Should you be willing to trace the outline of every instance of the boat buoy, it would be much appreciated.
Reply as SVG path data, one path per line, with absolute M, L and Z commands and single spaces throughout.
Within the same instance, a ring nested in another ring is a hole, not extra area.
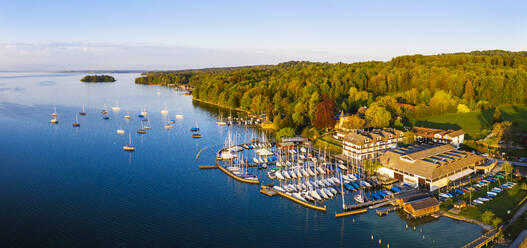
M 422 232 L 422 228 L 420 228 L 420 232 Z
M 414 232 L 416 229 L 415 225 L 413 228 Z
M 389 248 L 389 242 L 387 245 L 387 248 Z
M 355 219 L 353 217 L 352 222 L 355 223 Z
M 405 228 L 408 229 L 408 225 L 407 223 Z
M 381 244 L 381 240 L 380 238 L 378 243 L 379 243 L 380 246 Z
M 371 236 L 371 240 L 373 240 L 374 236 L 373 238 L 373 233 Z
M 425 239 L 425 235 L 424 236 L 423 234 L 422 239 Z

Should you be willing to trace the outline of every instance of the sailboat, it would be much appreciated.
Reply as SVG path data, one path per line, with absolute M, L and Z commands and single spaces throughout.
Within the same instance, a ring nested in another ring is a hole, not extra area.
M 106 104 L 104 104 L 104 106 L 101 112 L 104 116 L 105 115 L 109 113 L 108 112 L 106 108 Z
M 201 134 L 197 133 L 193 133 L 195 134 L 192 134 L 192 138 L 201 138 L 202 137 Z
M 112 107 L 112 109 L 115 113 L 116 112 L 120 111 L 120 106 L 119 108 L 118 103 L 116 100 L 116 106 Z
M 197 121 L 195 122 L 196 126 L 190 129 L 191 132 L 196 132 L 200 130 L 198 126 L 198 122 Z
M 54 107 L 54 112 L 50 115 L 53 117 L 57 117 L 57 114 L 56 107 Z
M 220 117 L 219 120 L 215 123 L 219 126 L 224 126 L 228 124 L 224 121 L 223 122 L 223 117 L 220 113 Z
M 173 126 L 168 122 L 168 118 L 170 117 L 166 116 L 167 122 L 164 126 L 165 129 L 171 129 Z
M 362 194 L 362 189 L 358 194 L 354 196 L 354 200 L 359 203 L 364 203 L 364 198 Z
M 149 118 L 147 121 L 147 125 L 144 126 L 144 129 L 151 129 Z
M 121 135 L 125 133 L 125 132 L 122 128 L 122 127 L 120 123 L 120 127 L 117 131 L 116 130 L 117 134 L 121 134 Z
M 144 130 L 143 124 L 141 121 L 141 129 L 137 130 L 137 133 L 142 134 L 146 134 L 147 132 L 148 131 Z
M 143 118 L 147 115 L 146 108 L 145 106 L 142 111 L 138 116 L 139 118 Z
M 82 106 L 82 111 L 78 113 L 83 116 L 86 115 L 84 103 Z
M 163 115 L 164 115 L 168 114 L 167 106 L 165 102 L 165 106 L 164 109 L 159 112 Z
M 129 112 L 127 112 L 127 114 L 123 116 L 125 119 L 131 119 L 131 115 L 130 117 Z
M 51 124 L 58 124 L 59 121 L 55 118 L 52 118 L 50 121 Z
M 75 118 L 75 122 L 71 125 L 74 127 L 80 127 L 80 123 L 78 123 L 78 117 L 76 114 Z
M 135 151 L 135 146 L 132 145 L 131 140 L 131 134 L 129 134 L 129 143 L 127 145 L 123 146 L 123 150 L 128 151 Z

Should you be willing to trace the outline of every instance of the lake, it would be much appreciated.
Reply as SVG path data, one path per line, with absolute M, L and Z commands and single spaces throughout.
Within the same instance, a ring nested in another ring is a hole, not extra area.
M 374 212 L 335 220 L 334 213 L 340 210 L 340 201 L 329 202 L 327 214 L 307 209 L 281 197 L 268 197 L 259 193 L 259 186 L 239 183 L 218 170 L 199 170 L 197 165 L 214 164 L 216 149 L 207 149 L 196 162 L 196 152 L 205 147 L 224 143 L 229 130 L 240 140 L 247 140 L 261 131 L 245 127 L 219 127 L 215 124 L 219 109 L 192 102 L 192 97 L 165 87 L 136 85 L 133 80 L 139 74 L 110 74 L 118 80 L 114 83 L 83 83 L 79 81 L 85 74 L 67 73 L 4 73 L 0 74 L 0 159 L 0 205 L 1 247 L 260 247 L 378 247 L 379 237 L 384 248 L 388 242 L 391 247 L 459 247 L 477 237 L 482 231 L 478 226 L 445 218 L 409 224 L 396 213 L 383 217 L 376 216 Z M 146 108 L 152 129 L 145 135 L 136 134 L 142 123 L 137 117 L 142 108 Z M 170 120 L 181 113 L 184 119 L 177 119 L 173 129 L 167 131 L 163 127 L 167 120 L 159 112 L 167 106 Z M 80 129 L 71 126 L 83 103 L 86 107 L 87 116 L 79 116 Z M 128 143 L 128 131 L 137 150 L 132 153 L 122 151 L 122 146 Z M 193 139 L 189 130 L 197 122 L 204 138 Z M 48 123 L 56 106 L 59 124 L 55 125 Z M 103 120 L 100 112 L 106 103 L 110 120 Z M 117 135 L 116 129 L 125 129 L 126 135 Z M 120 112 L 113 112 L 110 107 L 120 105 Z M 129 121 L 122 118 L 126 112 L 133 116 Z

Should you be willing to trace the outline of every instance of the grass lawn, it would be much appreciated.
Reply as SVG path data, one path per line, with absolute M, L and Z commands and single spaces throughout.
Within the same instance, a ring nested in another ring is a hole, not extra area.
M 315 140 L 313 147 L 322 149 L 322 150 L 326 148 L 327 150 L 333 154 L 342 154 L 342 146 L 329 135 L 325 135 Z
M 519 189 L 522 182 L 517 182 L 518 184 L 514 187 L 503 192 L 491 200 L 472 208 L 466 208 L 461 211 L 459 215 L 479 220 L 481 220 L 482 213 L 488 210 L 492 211 L 496 216 L 502 218 L 504 221 L 512 217 L 517 208 L 518 203 L 527 195 L 527 191 Z M 446 201 L 441 204 L 441 209 L 446 211 L 452 207 L 452 202 L 462 199 L 469 203 L 469 194 L 465 194 L 463 195 L 454 197 L 454 199 Z M 472 193 L 472 200 L 476 199 L 479 197 L 487 195 L 487 186 L 485 186 L 473 192 Z M 494 182 L 488 188 L 489 190 L 498 185 L 500 183 Z M 506 214 L 509 209 L 512 214 Z M 506 182 L 503 179 L 501 183 Z
M 519 235 L 522 231 L 527 229 L 527 213 L 526 211 L 523 215 L 518 218 L 516 222 L 515 222 L 510 226 L 506 229 L 503 232 L 506 239 L 513 240 Z
M 467 139 L 477 139 L 485 137 L 492 128 L 493 119 L 492 117 L 494 112 L 493 108 L 488 110 L 471 112 L 467 113 L 457 113 L 447 114 L 439 116 L 429 117 L 412 121 L 413 125 L 443 129 L 463 129 L 468 136 Z M 504 105 L 499 107 L 501 114 L 501 119 L 505 121 L 511 121 L 514 126 L 527 131 L 527 105 Z

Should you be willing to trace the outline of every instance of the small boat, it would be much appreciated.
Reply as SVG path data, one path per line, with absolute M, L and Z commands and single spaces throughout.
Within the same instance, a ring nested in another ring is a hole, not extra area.
M 164 125 L 165 130 L 166 129 L 170 129 L 174 127 L 173 126 L 169 124 L 168 124 Z
M 219 126 L 226 126 L 227 124 L 227 123 L 221 120 L 219 121 L 218 121 L 215 123 Z
M 360 193 L 354 196 L 354 200 L 359 203 L 364 203 L 364 199 L 362 195 L 362 193 Z
M 74 123 L 71 125 L 74 127 L 80 127 L 80 123 L 78 123 L 78 118 L 76 114 L 75 118 L 76 116 L 76 119 Z
M 179 114 L 177 116 L 176 114 L 176 119 L 183 119 L 183 115 Z
M 53 124 L 58 124 L 59 121 L 55 118 L 54 118 L 50 120 L 50 123 Z
M 110 119 L 110 117 L 106 115 L 105 116 L 104 114 L 103 119 L 106 120 Z
M 119 129 L 115 132 L 117 132 L 117 134 L 122 134 L 120 135 L 125 134 L 125 131 L 123 129 Z
M 174 124 L 175 122 L 175 120 L 170 120 L 169 122 L 170 124 Z
M 198 126 L 197 120 L 196 122 L 196 126 L 190 129 L 191 132 L 196 132 L 200 130 Z
M 147 132 L 144 128 L 142 122 L 141 125 L 141 129 L 137 130 L 137 133 L 142 134 L 146 134 Z
M 131 119 L 131 117 L 127 111 L 127 114 L 123 116 L 125 120 L 126 119 Z
M 168 113 L 167 107 L 165 102 L 165 108 L 159 112 L 163 115 L 167 115 Z
M 131 143 L 131 134 L 129 134 L 129 143 L 127 145 L 123 146 L 123 150 L 126 151 L 135 151 L 135 145 L 134 147 Z
M 121 111 L 120 110 L 120 107 L 116 106 L 114 106 L 113 108 L 112 106 L 112 111 L 117 112 Z
M 104 104 L 104 106 L 102 110 L 101 111 L 102 114 L 104 115 L 108 114 L 108 111 L 106 109 L 106 104 Z
M 53 117 L 57 117 L 57 114 L 56 107 L 54 107 L 54 112 L 50 115 Z
M 86 115 L 84 103 L 82 106 L 82 111 L 78 113 L 80 114 L 78 115 L 82 115 L 82 116 Z
M 268 171 L 267 173 L 269 178 L 272 179 L 276 179 L 277 178 L 275 172 L 271 171 Z
M 197 133 L 193 133 L 195 134 L 192 134 L 192 138 L 201 138 L 202 137 L 201 134 Z

